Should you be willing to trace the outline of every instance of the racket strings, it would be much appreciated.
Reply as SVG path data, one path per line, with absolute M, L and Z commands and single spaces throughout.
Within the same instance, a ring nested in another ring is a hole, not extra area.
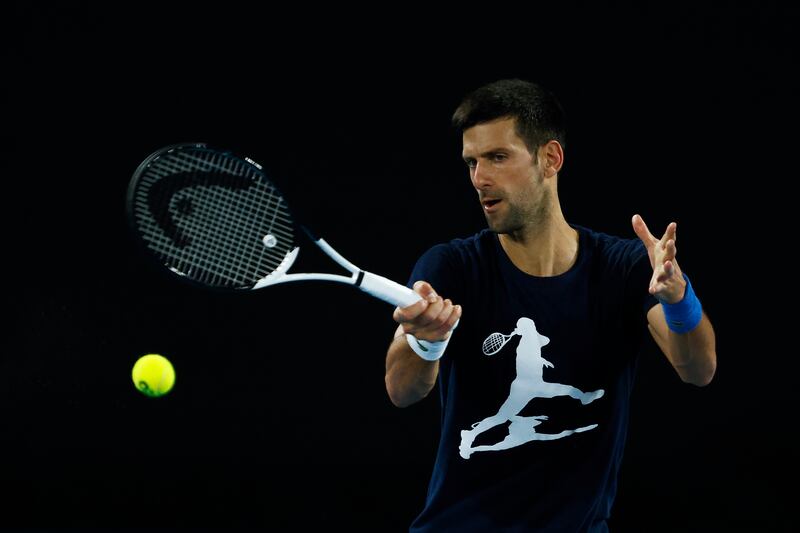
M 485 339 L 482 347 L 484 354 L 491 355 L 495 353 L 501 349 L 507 341 L 510 336 L 506 336 L 500 333 L 493 333 Z
M 172 252 L 169 257 L 177 262 L 170 267 L 199 281 L 212 284 L 217 284 L 224 280 L 236 284 L 248 273 L 236 268 L 235 264 L 228 260 L 232 257 L 221 254 L 227 243 L 218 237 L 218 233 L 214 228 L 218 225 L 219 221 L 212 211 L 210 216 L 203 196 L 195 195 L 179 197 L 181 193 L 173 189 L 157 199 L 156 209 L 164 210 L 175 218 L 180 215 L 174 208 L 176 202 L 191 200 L 192 212 L 181 223 L 184 233 L 191 242 L 201 241 L 204 247 L 200 250 L 195 246 L 184 246 L 173 250 L 175 244 L 168 239 L 160 241 Z M 165 173 L 158 173 L 158 167 L 150 167 L 163 177 L 179 172 L 208 172 L 212 170 L 227 172 L 230 170 L 216 161 L 208 161 L 195 157 L 186 157 L 188 154 L 175 154 L 175 158 L 162 158 L 158 163 L 164 163 Z
M 227 280 L 237 283 L 243 282 L 249 275 L 250 270 L 241 261 L 241 249 L 230 249 L 232 239 L 242 240 L 242 236 L 235 225 L 246 221 L 228 211 L 224 211 L 218 206 L 225 200 L 216 194 L 216 188 L 210 188 L 204 191 L 199 188 L 192 193 L 192 199 L 197 208 L 197 213 L 193 215 L 191 224 L 186 224 L 187 233 L 195 239 L 192 240 L 203 242 L 203 248 L 186 247 L 186 250 L 195 253 L 202 262 L 206 272 L 197 280 L 207 283 L 216 284 L 223 280 Z
M 255 279 L 259 279 L 278 266 L 288 249 L 278 257 L 271 257 L 261 240 L 261 236 L 271 229 L 274 233 L 278 233 L 276 228 L 257 229 L 256 223 L 264 219 L 264 211 L 271 209 L 278 213 L 278 205 L 269 205 L 274 202 L 274 187 L 269 187 L 267 193 L 267 203 L 260 200 L 251 188 L 245 189 L 244 193 L 238 195 L 224 194 L 225 189 L 213 187 L 201 192 L 207 192 L 208 196 L 198 198 L 198 203 L 207 208 L 207 216 L 199 219 L 202 238 L 207 239 L 212 246 L 213 258 L 237 282 L 245 281 L 236 275 L 244 273 L 245 277 L 250 277 L 255 267 Z M 229 174 L 240 176 L 244 173 L 246 177 L 252 180 L 253 176 L 245 174 L 248 168 L 241 164 L 234 166 L 235 161 L 227 160 L 228 165 L 221 168 Z M 284 230 L 281 236 L 288 241 L 292 236 Z M 232 249 L 230 239 L 243 245 Z M 269 259 L 269 264 L 262 261 L 265 257 Z M 255 255 L 257 262 L 251 261 Z
M 291 216 L 277 189 L 252 167 L 237 159 L 203 150 L 184 150 L 166 154 L 153 161 L 140 180 L 134 201 L 137 223 L 148 245 L 175 271 L 207 284 L 227 286 L 247 286 L 271 273 L 294 247 L 294 240 Z M 174 222 L 180 235 L 172 234 L 157 223 L 158 212 Z M 160 187 L 157 198 L 152 197 L 154 184 L 170 180 L 176 182 L 170 187 Z M 275 245 L 269 249 L 262 240 L 267 233 L 275 236 Z M 186 176 L 186 180 L 170 179 L 177 175 Z

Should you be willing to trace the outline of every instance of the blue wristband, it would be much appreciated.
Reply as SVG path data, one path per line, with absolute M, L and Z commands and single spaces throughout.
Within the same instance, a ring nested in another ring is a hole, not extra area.
M 684 297 L 681 301 L 673 304 L 663 302 L 661 303 L 669 330 L 682 334 L 692 331 L 700 323 L 702 316 L 702 308 L 699 300 L 694 292 L 687 276 L 683 274 L 686 284 Z

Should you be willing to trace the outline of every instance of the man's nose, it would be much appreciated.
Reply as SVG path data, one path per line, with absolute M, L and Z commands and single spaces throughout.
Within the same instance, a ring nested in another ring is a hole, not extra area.
M 472 170 L 472 178 L 473 186 L 477 189 L 481 189 L 486 187 L 491 184 L 491 177 L 487 167 L 479 162 L 477 162 Z

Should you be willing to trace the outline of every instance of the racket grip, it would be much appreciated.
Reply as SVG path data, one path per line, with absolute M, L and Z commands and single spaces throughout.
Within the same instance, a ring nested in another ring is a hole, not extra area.
M 398 307 L 406 307 L 421 300 L 421 296 L 412 290 L 406 287 L 384 277 L 364 271 L 362 280 L 358 287 L 365 292 L 386 302 Z

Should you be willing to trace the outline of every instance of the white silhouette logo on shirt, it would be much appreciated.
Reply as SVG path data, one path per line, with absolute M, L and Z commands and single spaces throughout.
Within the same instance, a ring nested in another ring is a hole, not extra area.
M 521 335 L 517 350 L 516 368 L 517 376 L 511 384 L 509 395 L 496 414 L 473 424 L 472 429 L 461 431 L 460 456 L 467 460 L 473 452 L 509 449 L 534 440 L 553 440 L 597 428 L 597 423 L 575 429 L 562 431 L 556 434 L 538 433 L 534 429 L 549 417 L 543 415 L 522 417 L 518 415 L 533 398 L 552 398 L 558 396 L 568 396 L 580 401 L 584 406 L 601 397 L 605 394 L 603 389 L 592 392 L 584 392 L 570 385 L 545 382 L 543 378 L 544 367 L 553 368 L 553 364 L 542 357 L 541 349 L 549 343 L 549 338 L 539 333 L 533 320 L 522 316 L 517 322 L 516 329 L 508 336 L 504 336 L 506 341 L 514 335 Z M 472 448 L 472 444 L 478 435 L 505 422 L 510 422 L 507 435 L 503 441 L 493 445 L 479 445 Z M 492 334 L 484 343 L 484 353 L 490 352 L 486 347 L 491 347 L 491 354 L 501 350 L 503 342 L 498 349 L 495 340 L 499 334 Z

